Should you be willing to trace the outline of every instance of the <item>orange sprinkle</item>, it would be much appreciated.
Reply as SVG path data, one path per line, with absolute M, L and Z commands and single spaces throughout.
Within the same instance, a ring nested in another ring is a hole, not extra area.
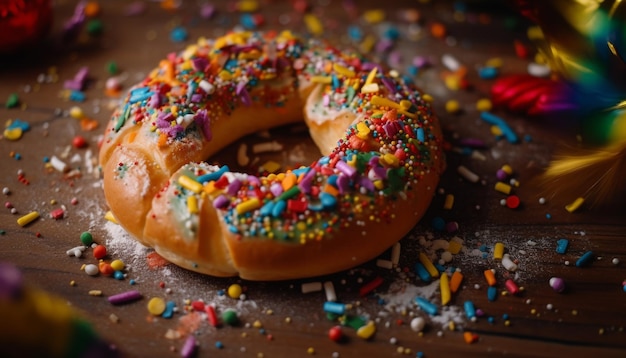
M 288 190 L 289 189 L 295 185 L 297 181 L 297 179 L 296 175 L 292 172 L 287 172 L 289 173 L 286 173 L 284 178 L 281 184 L 284 190 Z
M 488 269 L 484 271 L 484 275 L 489 286 L 494 286 L 496 283 L 496 279 L 494 273 L 491 269 Z
M 452 293 L 456 293 L 460 287 L 461 283 L 463 279 L 463 275 L 460 271 L 455 271 L 452 275 L 451 279 L 450 280 L 450 289 Z
M 323 191 L 336 197 L 339 193 L 338 189 L 335 187 L 329 184 L 326 184 L 324 187 Z
M 98 126 L 98 122 L 95 120 L 87 118 L 84 118 L 80 120 L 80 125 L 82 130 L 85 131 L 90 131 L 96 129 Z
M 478 340 L 478 336 L 475 334 L 471 332 L 464 332 L 463 336 L 465 341 L 467 344 L 471 344 L 477 341 Z
M 435 22 L 431 25 L 430 30 L 432 35 L 436 38 L 441 39 L 445 37 L 447 33 L 446 27 L 441 23 L 437 22 Z
M 99 15 L 100 13 L 100 6 L 98 2 L 94 1 L 90 1 L 85 4 L 84 11 L 85 16 L 90 17 L 94 17 Z
M 160 135 L 158 141 L 158 145 L 159 147 L 163 147 L 166 146 L 167 142 L 167 135 L 164 133 L 160 133 Z

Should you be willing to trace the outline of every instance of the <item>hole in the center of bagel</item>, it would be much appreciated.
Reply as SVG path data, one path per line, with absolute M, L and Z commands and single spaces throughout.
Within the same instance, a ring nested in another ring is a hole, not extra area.
M 232 143 L 214 155 L 207 159 L 207 163 L 218 165 L 227 165 L 231 171 L 245 173 L 253 175 L 266 175 L 272 173 L 279 173 L 305 165 L 309 165 L 321 157 L 320 151 L 310 136 L 308 129 L 304 123 L 297 123 L 273 128 L 269 130 L 248 135 L 243 137 Z

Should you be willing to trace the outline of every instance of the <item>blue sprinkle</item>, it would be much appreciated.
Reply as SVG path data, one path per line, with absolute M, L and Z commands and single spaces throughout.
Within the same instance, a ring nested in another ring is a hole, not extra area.
M 137 282 L 133 279 L 132 278 L 129 282 L 130 285 L 135 285 L 136 283 Z
M 483 67 L 479 69 L 479 77 L 483 79 L 492 79 L 498 76 L 498 69 L 494 67 L 486 66 L 488 67 Z
M 588 251 L 582 255 L 576 262 L 576 267 L 582 267 L 590 265 L 593 261 L 594 257 L 594 253 L 592 251 Z
M 216 341 L 215 343 L 215 347 L 219 349 L 222 349 L 224 346 L 222 342 L 220 341 Z
M 508 320 L 510 318 L 509 315 L 505 313 L 505 314 L 502 315 L 502 319 L 504 320 Z
M 505 122 L 505 120 L 489 112 L 483 111 L 480 116 L 482 120 L 488 123 L 496 126 L 502 131 L 502 135 L 511 143 L 518 143 L 519 140 L 517 136 L 510 126 Z
M 338 302 L 326 301 L 323 306 L 323 310 L 326 312 L 334 313 L 339 315 L 343 315 L 345 312 L 345 304 L 339 303 Z
M 548 213 L 545 215 L 547 219 L 551 219 L 552 217 L 550 213 Z
M 474 305 L 473 302 L 468 300 L 464 302 L 464 308 L 467 318 L 471 319 L 475 317 L 476 317 L 476 310 Z
M 556 252 L 560 254 L 565 254 L 567 251 L 569 244 L 569 240 L 565 239 L 566 238 L 562 238 L 558 240 L 557 239 L 557 243 Z
M 113 273 L 113 277 L 118 280 L 123 280 L 124 278 L 124 273 L 121 271 L 118 270 Z
M 426 299 L 422 297 L 418 297 L 415 299 L 417 304 L 419 307 L 430 315 L 436 315 L 438 311 L 437 306 Z
M 419 276 L 422 281 L 426 282 L 430 282 L 431 280 L 431 276 L 422 263 L 418 262 L 415 265 L 415 273 Z
M 257 28 L 257 25 L 255 20 L 252 14 L 247 13 L 243 13 L 240 18 L 240 22 L 243 27 L 248 30 L 253 30 Z
M 489 316 L 487 320 L 489 322 L 487 323 L 494 324 L 495 322 L 495 318 L 493 316 Z
M 431 224 L 435 231 L 443 231 L 445 228 L 445 224 L 446 226 L 445 220 L 441 217 L 434 217 Z
M 176 303 L 173 301 L 167 301 L 165 310 L 162 314 L 162 317 L 168 319 L 173 317 L 175 306 L 176 308 Z
M 488 300 L 492 302 L 496 300 L 497 298 L 497 288 L 494 286 L 489 286 L 487 290 L 487 294 Z
M 20 160 L 22 157 L 20 153 L 16 153 L 15 152 L 14 157 L 16 160 Z
M 355 41 L 360 42 L 363 38 L 363 34 L 361 30 L 358 26 L 353 25 L 348 27 L 348 34 L 351 39 Z
M 178 26 L 173 29 L 170 33 L 170 39 L 174 42 L 182 42 L 188 39 L 188 33 L 186 29 L 182 27 Z
M 8 129 L 20 128 L 24 132 L 30 130 L 30 124 L 27 122 L 23 121 L 19 119 L 14 119 L 7 128 Z
M 223 289 L 221 289 L 217 291 L 218 296 L 223 296 L 225 294 L 225 290 Z
M 71 92 L 69 98 L 71 101 L 78 102 L 82 102 L 86 100 L 86 96 L 83 92 L 74 90 L 72 91 Z
M 45 163 L 49 163 L 50 159 L 50 158 L 46 156 L 43 158 L 43 162 Z

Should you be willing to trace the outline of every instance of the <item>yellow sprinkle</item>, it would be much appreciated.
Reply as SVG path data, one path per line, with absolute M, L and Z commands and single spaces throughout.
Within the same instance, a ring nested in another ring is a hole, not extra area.
M 84 117 L 84 113 L 82 109 L 80 107 L 74 106 L 70 109 L 69 113 L 71 117 L 77 119 L 81 119 Z
M 237 4 L 237 9 L 241 12 L 253 12 L 258 10 L 259 6 L 259 5 L 258 1 L 254 0 L 240 0 Z
M 374 323 L 374 321 L 369 321 L 366 325 L 362 326 L 357 329 L 357 334 L 360 338 L 367 339 L 368 339 L 373 336 L 373 335 L 376 331 L 376 327 Z
M 311 82 L 315 83 L 330 84 L 332 81 L 332 77 L 328 76 L 312 76 L 310 79 Z
M 384 188 L 384 184 L 382 180 L 376 180 L 373 182 L 376 189 L 380 190 Z
M 149 300 L 149 301 L 147 305 L 147 310 L 148 308 L 149 313 L 155 316 L 160 316 L 165 311 L 166 307 L 166 305 L 165 300 L 159 297 L 154 297 Z
M 369 127 L 363 122 L 359 122 L 356 127 L 357 129 L 357 137 L 359 137 L 361 139 L 366 139 L 369 137 L 370 133 L 371 132 Z
M 399 163 L 399 158 L 394 155 L 390 153 L 385 153 L 381 158 L 382 161 L 389 166 L 394 167 L 398 167 L 400 162 Z
M 452 209 L 454 202 L 454 196 L 451 194 L 447 194 L 445 199 L 443 208 L 447 210 L 448 210 Z
M 503 64 L 502 58 L 496 57 L 495 58 L 491 58 L 489 59 L 485 62 L 485 66 L 490 67 L 498 68 L 502 66 Z
M 312 347 L 308 347 L 307 350 L 307 354 L 312 355 L 316 354 L 315 353 L 315 349 Z
M 544 38 L 544 34 L 539 26 L 532 26 L 527 29 L 527 35 L 530 40 L 540 40 Z
M 256 198 L 251 198 L 241 203 L 236 206 L 236 210 L 238 214 L 243 214 L 250 211 L 260 208 L 261 204 L 260 200 L 259 199 L 255 197 Z
M 573 202 L 565 206 L 565 209 L 569 212 L 571 213 L 575 211 L 584 203 L 584 199 L 583 197 L 579 197 Z
M 397 109 L 401 109 L 400 105 L 399 104 L 388 99 L 383 97 L 377 96 L 373 96 L 370 101 L 371 104 L 377 106 L 383 106 Z
M 76 282 L 73 280 L 70 281 L 70 286 L 76 286 Z
M 419 256 L 419 260 L 429 273 L 432 277 L 439 277 L 439 272 L 435 266 L 432 263 L 426 254 L 422 252 L 420 252 Z
M 502 136 L 503 134 L 501 128 L 498 126 L 495 125 L 490 127 L 490 132 L 495 136 Z
M 23 226 L 24 226 L 30 223 L 39 217 L 39 213 L 37 211 L 33 211 L 17 219 L 17 221 L 18 225 Z
M 449 243 L 448 247 L 448 251 L 453 254 L 458 254 L 460 251 L 462 247 L 462 244 L 459 242 L 455 240 L 451 240 Z
M 346 67 L 341 65 L 337 63 L 333 63 L 333 70 L 339 74 L 346 77 L 351 78 L 355 76 L 355 72 Z
M 368 84 L 365 84 L 361 89 L 361 93 L 375 93 L 379 92 L 379 87 L 377 83 L 372 83 Z
M 94 296 L 100 296 L 102 295 L 102 291 L 100 290 L 90 290 L 88 293 L 89 295 Z
M 118 259 L 114 260 L 110 263 L 111 268 L 112 268 L 116 271 L 120 271 L 124 269 L 125 265 L 123 261 Z
M 14 127 L 16 128 L 6 128 L 3 133 L 4 138 L 8 139 L 9 140 L 17 140 L 21 138 L 23 134 L 23 130 L 19 127 Z
M 233 76 L 232 75 L 229 71 L 225 70 L 221 70 L 218 75 L 222 80 L 227 81 L 231 80 Z
M 511 166 L 507 164 L 506 164 L 501 167 L 501 168 L 506 174 L 511 175 L 513 174 L 513 170 Z
M 482 98 L 484 99 L 479 99 L 476 103 L 476 109 L 479 111 L 490 111 L 492 108 L 492 104 L 491 100 L 487 98 Z
M 384 11 L 379 9 L 374 9 L 376 10 L 369 10 L 364 12 L 363 14 L 363 18 L 366 22 L 370 24 L 374 24 L 382 22 L 385 18 L 385 13 Z
M 255 320 L 253 323 L 253 327 L 256 328 L 262 328 L 263 326 L 260 320 Z
M 177 181 L 180 185 L 186 189 L 190 190 L 195 193 L 199 193 L 202 189 L 202 184 L 201 184 L 195 180 L 185 175 L 183 175 L 179 177 Z
M 497 260 L 501 260 L 503 257 L 505 248 L 503 243 L 501 242 L 497 242 L 494 247 L 493 258 Z
M 448 100 L 445 105 L 445 108 L 448 113 L 455 114 L 460 112 L 461 108 L 460 103 L 456 100 Z
M 198 204 L 197 199 L 196 197 L 192 195 L 193 196 L 189 196 L 187 200 L 187 204 L 188 212 L 191 214 L 197 214 L 198 212 Z
M 274 173 L 280 169 L 281 165 L 279 163 L 269 160 L 271 161 L 268 161 L 264 164 L 262 166 L 265 170 L 271 173 Z
M 446 305 L 450 302 L 451 296 L 451 292 L 449 282 L 448 275 L 444 273 L 444 274 L 441 275 L 440 281 L 441 303 L 441 304 L 445 306 Z
M 401 100 L 399 104 L 400 108 L 401 109 L 405 111 L 410 109 L 412 105 L 412 103 L 408 100 L 405 99 Z
M 359 46 L 359 50 L 363 53 L 367 54 L 371 51 L 376 43 L 376 38 L 372 35 L 367 35 Z
M 434 99 L 431 95 L 427 94 L 423 94 L 422 97 L 422 99 L 426 102 L 431 103 L 435 100 Z
M 377 67 L 374 67 L 370 72 L 367 77 L 365 83 L 365 85 L 371 84 L 375 78 L 377 73 Z
M 321 35 L 323 32 L 323 27 L 321 22 L 318 17 L 314 15 L 309 13 L 304 16 L 304 21 L 310 33 L 314 35 Z
M 461 78 L 458 76 L 453 75 L 449 75 L 445 77 L 444 82 L 447 88 L 451 90 L 456 91 L 460 89 L 461 87 Z
M 497 182 L 494 187 L 496 191 L 498 191 L 507 195 L 511 193 L 511 186 L 505 183 L 501 182 Z

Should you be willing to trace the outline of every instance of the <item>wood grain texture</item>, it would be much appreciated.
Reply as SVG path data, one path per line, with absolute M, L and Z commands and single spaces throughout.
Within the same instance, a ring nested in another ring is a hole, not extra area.
M 504 25 L 515 15 L 490 2 L 471 2 L 464 21 L 455 20 L 450 2 L 357 2 L 358 13 L 371 9 L 384 8 L 388 23 L 403 30 L 394 47 L 407 67 L 416 55 L 431 56 L 434 66 L 421 70 L 415 81 L 435 98 L 435 104 L 452 146 L 461 138 L 479 138 L 486 143 L 484 162 L 449 150 L 448 167 L 430 210 L 412 234 L 401 241 L 402 250 L 398 270 L 382 269 L 374 261 L 353 270 L 310 280 L 267 283 L 198 275 L 170 265 L 150 269 L 146 256 L 151 252 L 133 243 L 103 217 L 106 211 L 97 164 L 85 162 L 97 157 L 97 142 L 112 111 L 102 90 L 107 77 L 106 64 L 114 60 L 120 67 L 126 89 L 150 71 L 166 53 L 179 50 L 199 36 L 215 37 L 238 23 L 240 14 L 226 2 L 214 1 L 218 11 L 211 20 L 199 18 L 197 2 L 186 2 L 177 11 L 165 11 L 155 2 L 146 2 L 147 12 L 136 16 L 123 16 L 126 2 L 101 2 L 104 33 L 96 40 L 83 33 L 75 43 L 60 45 L 62 25 L 72 14 L 76 1 L 59 1 L 55 6 L 55 26 L 46 43 L 21 55 L 3 56 L 0 71 L 0 100 L 16 91 L 25 106 L 15 109 L 0 108 L 0 120 L 21 119 L 32 125 L 19 141 L 0 140 L 0 186 L 11 188 L 11 194 L 2 197 L 19 211 L 14 215 L 7 209 L 0 210 L 0 260 L 14 263 L 23 271 L 26 282 L 63 298 L 86 315 L 99 333 L 127 357 L 178 356 L 185 338 L 165 338 L 168 330 L 188 331 L 191 313 L 185 312 L 185 302 L 200 300 L 217 305 L 219 314 L 229 307 L 238 310 L 242 325 L 211 327 L 203 316 L 195 332 L 200 357 L 305 357 L 310 347 L 316 356 L 364 357 L 413 356 L 422 351 L 426 357 L 556 357 L 622 357 L 626 352 L 626 294 L 621 287 L 626 275 L 626 229 L 623 203 L 568 213 L 563 207 L 574 199 L 547 194 L 536 179 L 560 146 L 575 143 L 575 137 L 565 129 L 496 110 L 521 137 L 528 135 L 532 140 L 514 144 L 494 138 L 488 125 L 480 120 L 474 102 L 488 96 L 490 81 L 478 78 L 475 69 L 493 57 L 503 58 L 502 74 L 524 71 L 528 60 L 515 57 L 512 40 L 524 38 L 523 24 L 513 31 Z M 465 252 L 455 256 L 449 266 L 460 268 L 465 276 L 462 288 L 453 296 L 446 315 L 459 320 L 453 331 L 440 319 L 429 317 L 415 306 L 411 292 L 423 292 L 428 285 L 413 275 L 420 249 L 420 234 L 448 241 L 455 235 L 463 239 Z M 339 301 L 353 304 L 353 314 L 376 321 L 377 333 L 365 342 L 350 327 L 342 327 L 347 340 L 339 344 L 328 339 L 328 330 L 339 322 L 328 319 L 323 310 L 324 292 L 301 293 L 302 283 L 333 281 Z M 257 166 L 270 159 L 289 166 L 313 160 L 319 155 L 302 124 L 270 131 L 269 138 L 285 145 L 285 151 L 258 155 Z M 66 250 L 79 245 L 82 231 L 91 231 L 96 241 L 109 247 L 107 260 L 121 259 L 129 266 L 125 280 L 88 276 L 80 270 L 82 264 L 97 263 L 88 249 L 83 258 L 67 257 Z M 348 25 L 355 25 L 374 34 L 380 28 L 349 16 L 342 2 L 311 1 L 312 11 L 324 21 L 326 36 L 346 45 Z M 261 1 L 260 11 L 266 22 L 260 29 L 285 28 L 303 32 L 302 16 L 287 2 Z M 497 242 L 505 242 L 506 252 L 520 262 L 515 280 L 524 290 L 519 296 L 503 295 L 506 272 L 489 254 L 473 256 L 473 250 L 492 247 Z M 452 54 L 468 68 L 472 90 L 451 91 L 442 83 L 440 57 L 445 53 Z M 514 211 L 499 204 L 505 195 L 494 190 L 496 172 L 503 164 L 510 164 L 520 185 L 514 192 L 521 198 L 522 206 Z M 82 65 L 90 68 L 90 79 L 85 103 L 74 103 L 60 98 L 63 81 L 72 78 Z M 152 296 L 175 301 L 180 310 L 172 319 L 151 317 L 145 305 Z M 82 131 L 78 120 L 54 112 L 67 111 L 76 104 L 101 125 L 94 131 Z M 105 297 L 132 289 L 142 292 L 142 301 L 112 307 Z M 56 155 L 82 174 L 71 179 L 46 166 L 44 160 Z M 422 21 L 414 39 L 407 38 L 408 24 L 399 18 L 410 8 L 419 9 Z M 498 299 L 488 302 L 483 270 L 496 269 Z M 460 229 L 454 233 L 434 232 L 431 223 L 437 217 L 457 222 Z M 211 159 L 236 167 L 236 154 L 240 141 Z M 168 37 L 174 25 L 183 25 L 190 32 L 190 41 L 174 44 Z M 462 308 L 469 299 L 486 314 L 475 322 L 465 319 Z M 434 21 L 445 23 L 451 37 L 446 40 L 434 39 L 427 31 Z M 458 165 L 467 166 L 485 181 L 477 184 L 466 182 L 455 172 Z M 220 294 L 235 282 L 245 287 L 246 301 L 235 300 Z M 25 227 L 18 226 L 15 219 L 32 210 L 40 211 L 41 218 Z M 358 289 L 378 276 L 384 283 L 371 294 L 360 296 Z M 591 249 L 597 258 L 589 267 L 575 268 L 576 259 Z M 422 316 L 429 322 L 422 336 L 410 329 L 412 317 Z M 548 286 L 550 277 L 563 277 L 567 290 L 559 295 Z M 444 111 L 447 99 L 459 100 L 464 112 L 455 116 Z M 90 144 L 85 150 L 71 147 L 72 137 L 81 134 Z M 566 255 L 556 254 L 556 241 L 562 237 L 571 241 Z M 38 83 L 37 76 L 50 73 L 54 66 L 59 81 Z M 64 205 L 67 216 L 60 220 L 50 219 L 49 212 Z M 463 341 L 463 331 L 476 333 L 479 341 L 469 345 Z M 445 194 L 454 194 L 453 209 L 443 210 Z M 248 145 L 269 140 L 259 135 L 243 139 Z M 18 181 L 18 170 L 23 170 L 28 186 Z M 89 290 L 102 290 L 103 297 L 89 296 Z M 112 313 L 120 318 L 117 324 L 108 318 Z M 542 205 L 537 201 L 543 196 L 548 202 Z M 614 257 L 622 261 L 616 265 L 611 262 Z M 387 251 L 380 258 L 390 259 Z M 386 55 L 372 54 L 382 60 Z

